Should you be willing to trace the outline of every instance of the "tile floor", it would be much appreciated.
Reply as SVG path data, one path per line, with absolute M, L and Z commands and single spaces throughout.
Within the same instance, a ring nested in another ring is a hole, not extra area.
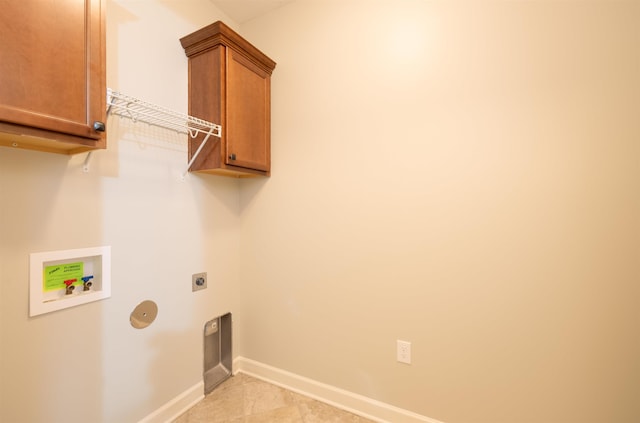
M 173 423 L 375 423 L 372 421 L 335 408 L 318 401 L 240 373 L 228 379 L 215 389 L 196 405 L 176 419 Z

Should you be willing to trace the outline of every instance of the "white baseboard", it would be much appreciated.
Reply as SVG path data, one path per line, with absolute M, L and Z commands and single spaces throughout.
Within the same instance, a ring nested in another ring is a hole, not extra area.
M 204 382 L 201 381 L 177 396 L 152 413 L 141 420 L 137 423 L 164 423 L 171 422 L 204 398 Z
M 354 393 L 301 376 L 243 357 L 237 357 L 233 363 L 234 373 L 238 372 L 246 374 L 292 391 L 312 398 L 352 413 L 380 423 L 443 423 L 443 422 L 424 416 Z

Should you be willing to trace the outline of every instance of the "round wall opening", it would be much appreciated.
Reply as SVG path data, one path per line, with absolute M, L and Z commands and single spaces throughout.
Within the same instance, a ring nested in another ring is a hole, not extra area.
M 158 312 L 158 308 L 155 302 L 149 300 L 145 300 L 136 306 L 132 312 L 130 316 L 130 322 L 133 327 L 137 329 L 142 329 L 148 327 L 154 321 L 156 317 Z

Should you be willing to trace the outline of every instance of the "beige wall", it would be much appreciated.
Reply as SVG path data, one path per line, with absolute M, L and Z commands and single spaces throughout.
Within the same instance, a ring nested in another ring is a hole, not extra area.
M 208 319 L 236 309 L 239 255 L 239 204 L 238 183 L 232 179 L 190 176 L 183 182 L 177 178 L 187 164 L 186 139 L 173 133 L 111 117 L 108 121 L 108 150 L 92 154 L 90 173 L 82 173 L 83 155 L 72 157 L 0 148 L 0 156 L 0 380 L 0 422 L 86 423 L 138 421 L 202 379 L 202 326 Z M 218 19 L 229 20 L 206 0 L 185 2 L 108 0 L 108 86 L 174 110 L 187 112 L 187 61 L 178 38 Z M 101 245 L 112 246 L 112 298 L 32 318 L 28 318 L 28 253 Z M 131 328 L 128 314 L 141 300 L 152 299 L 160 306 L 156 322 L 144 331 Z M 208 271 L 208 290 L 191 293 L 191 274 Z
M 300 0 L 241 26 L 242 33 L 279 63 L 273 76 L 273 173 L 269 181 L 243 181 L 241 202 L 243 318 L 242 352 L 246 357 L 446 422 L 640 422 L 640 340 L 640 118 L 640 4 L 636 2 L 453 2 L 350 0 Z M 414 362 L 410 367 L 395 362 L 395 339 L 412 341 Z
M 234 311 L 236 354 L 450 423 L 465 422 L 630 422 L 640 420 L 636 398 L 639 391 L 640 158 L 639 5 L 631 2 L 450 2 L 351 0 L 301 0 L 239 27 L 241 33 L 279 63 L 273 78 L 273 176 L 267 180 L 242 181 L 191 174 L 184 183 L 176 180 L 187 159 L 183 141 L 176 135 L 116 119 L 108 120 L 109 148 L 93 155 L 90 174 L 82 173 L 83 156 L 69 157 L 0 148 L 0 422 L 124 422 L 139 420 L 201 379 L 201 328 L 205 320 L 230 310 Z M 239 28 L 207 1 L 109 1 L 108 6 L 108 86 L 176 110 L 186 110 L 186 60 L 177 39 L 219 18 Z M 109 244 L 113 250 L 113 291 L 110 299 L 28 319 L 28 253 Z M 157 321 L 144 331 L 133 330 L 128 321 L 130 310 L 144 298 L 156 301 L 161 309 Z M 395 363 L 395 339 L 412 341 L 413 365 Z M 190 275 L 202 271 L 209 272 L 209 289 L 191 294 Z

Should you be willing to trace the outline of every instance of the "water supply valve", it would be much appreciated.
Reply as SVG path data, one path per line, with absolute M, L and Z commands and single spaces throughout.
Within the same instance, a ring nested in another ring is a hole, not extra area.
M 65 280 L 64 283 L 66 286 L 65 295 L 70 295 L 72 294 L 75 287 L 73 284 L 78 280 L 74 278 L 74 279 Z
M 93 283 L 92 283 L 91 279 L 95 278 L 94 277 L 93 275 L 88 275 L 90 276 L 85 276 L 81 278 L 83 282 L 83 291 L 89 291 Z

